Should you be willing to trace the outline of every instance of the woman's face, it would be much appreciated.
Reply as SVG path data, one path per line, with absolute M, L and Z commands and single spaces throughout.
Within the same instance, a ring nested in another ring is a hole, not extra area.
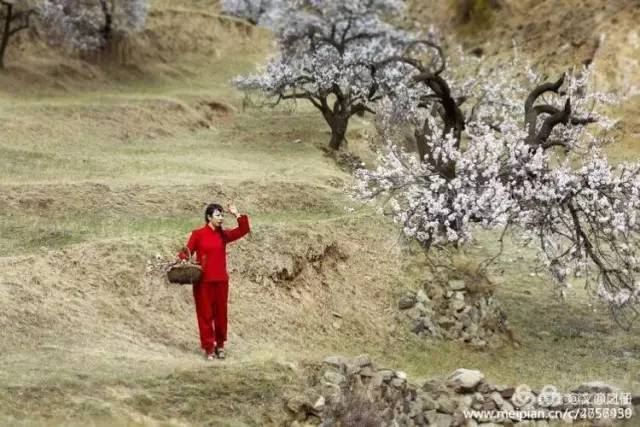
M 214 227 L 218 227 L 222 225 L 223 221 L 223 212 L 222 212 L 218 210 L 214 210 L 211 217 L 211 223 Z

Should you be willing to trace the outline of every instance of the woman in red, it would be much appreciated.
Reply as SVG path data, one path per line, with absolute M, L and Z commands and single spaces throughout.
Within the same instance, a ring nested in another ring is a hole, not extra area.
M 223 209 L 221 205 L 213 203 L 206 207 L 205 214 L 206 223 L 203 227 L 193 230 L 186 245 L 192 254 L 196 252 L 196 259 L 203 269 L 201 280 L 193 286 L 193 292 L 201 344 L 207 360 L 213 359 L 214 355 L 221 359 L 225 359 L 224 344 L 227 338 L 227 317 L 228 283 L 229 278 L 226 267 L 226 245 L 246 235 L 250 230 L 247 215 L 240 215 L 233 204 L 228 205 L 228 211 L 236 217 L 238 224 L 236 228 L 228 230 L 222 228 L 223 218 Z M 181 259 L 185 259 L 189 256 L 184 250 L 177 255 Z

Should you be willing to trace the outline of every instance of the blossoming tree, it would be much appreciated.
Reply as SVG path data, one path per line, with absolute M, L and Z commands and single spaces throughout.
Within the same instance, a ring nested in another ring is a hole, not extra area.
M 116 34 L 127 34 L 141 31 L 144 27 L 148 11 L 149 4 L 148 0 L 45 0 L 40 9 L 40 14 L 47 36 L 48 41 L 54 44 L 67 46 L 81 52 L 89 52 L 104 49 Z
M 279 13 L 284 5 L 284 0 L 221 0 L 220 5 L 223 13 L 245 20 L 253 25 L 269 28 L 276 28 L 280 18 Z
M 381 112 L 383 135 L 388 144 L 374 170 L 358 169 L 356 195 L 369 201 L 385 193 L 394 219 L 402 223 L 405 234 L 418 240 L 425 247 L 448 243 L 467 244 L 479 228 L 505 230 L 512 229 L 518 237 L 537 245 L 541 260 L 549 270 L 563 296 L 571 274 L 585 275 L 587 288 L 606 300 L 616 321 L 626 329 L 637 316 L 640 288 L 637 281 L 640 195 L 640 162 L 610 165 L 601 148 L 611 141 L 604 135 L 616 123 L 593 111 L 594 105 L 615 101 L 609 96 L 588 90 L 588 69 L 563 75 L 556 81 L 544 82 L 530 70 L 530 87 L 498 71 L 485 75 L 480 74 L 452 89 L 452 77 L 446 75 L 444 55 L 439 50 L 440 60 L 436 66 L 427 66 L 409 56 L 389 58 L 376 66 L 382 67 L 391 62 L 404 64 L 407 78 L 385 98 Z M 417 154 L 398 145 L 397 130 L 412 128 Z
M 386 85 L 383 81 L 391 76 L 392 65 L 377 72 L 371 65 L 388 57 L 401 54 L 413 38 L 407 33 L 396 29 L 383 18 L 402 12 L 403 2 L 399 0 L 357 0 L 346 2 L 338 0 L 301 0 L 284 3 L 280 12 L 281 22 L 276 31 L 279 52 L 277 57 L 271 60 L 260 75 L 237 77 L 233 82 L 242 90 L 258 90 L 275 99 L 276 104 L 282 100 L 301 99 L 308 101 L 320 111 L 331 130 L 330 148 L 338 149 L 344 141 L 350 118 L 354 115 L 373 111 L 372 105 L 382 99 Z

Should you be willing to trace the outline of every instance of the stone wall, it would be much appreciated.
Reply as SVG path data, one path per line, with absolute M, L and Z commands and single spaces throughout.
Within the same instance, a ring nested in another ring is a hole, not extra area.
M 634 413 L 634 405 L 640 404 L 640 396 L 628 396 L 630 401 L 596 405 L 575 403 L 561 397 L 569 394 L 549 389 L 536 391 L 521 385 L 517 387 L 489 383 L 481 371 L 459 368 L 443 379 L 430 379 L 421 384 L 410 383 L 405 372 L 376 367 L 367 355 L 351 358 L 332 356 L 324 360 L 305 393 L 289 397 L 285 403 L 291 414 L 290 427 L 315 426 L 392 426 L 485 427 L 509 425 L 549 426 L 550 411 L 561 411 L 584 408 L 598 408 L 602 411 L 613 411 L 630 416 Z M 616 393 L 621 396 L 620 391 L 613 386 L 598 382 L 582 384 L 571 391 L 593 397 L 599 393 Z M 512 417 L 499 419 L 495 416 L 472 416 L 464 411 L 496 410 L 510 412 Z M 612 417 L 593 417 L 587 425 L 605 426 L 616 424 Z M 522 418 L 523 411 L 538 416 L 535 420 Z
M 498 336 L 506 334 L 513 339 L 513 335 L 508 326 L 506 315 L 494 297 L 491 288 L 472 286 L 464 280 L 455 280 L 426 282 L 418 292 L 408 291 L 399 299 L 398 306 L 401 311 L 398 316 L 398 321 L 408 321 L 413 332 L 435 337 L 462 341 L 476 347 L 484 347 Z

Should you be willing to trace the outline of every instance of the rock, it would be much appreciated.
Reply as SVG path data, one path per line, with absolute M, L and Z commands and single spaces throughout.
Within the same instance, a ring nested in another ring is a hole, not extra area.
M 414 308 L 420 316 L 421 315 L 422 315 L 428 311 L 426 306 L 423 303 L 419 302 L 414 306 Z
M 508 389 L 509 387 L 509 386 L 502 384 L 495 384 L 493 388 L 496 391 L 501 392 Z
M 438 322 L 439 326 L 445 329 L 449 329 L 453 327 L 456 323 L 453 319 L 447 317 L 443 317 L 438 320 Z
M 593 382 L 588 382 L 580 384 L 575 390 L 572 390 L 572 393 L 613 393 L 619 390 L 616 387 L 600 381 L 591 381 Z
M 462 280 L 449 280 L 448 285 L 449 289 L 456 291 L 463 290 L 466 288 L 465 282 Z
M 484 374 L 478 370 L 474 370 L 459 368 L 447 377 L 447 382 L 453 385 L 456 390 L 466 391 L 470 391 L 474 389 L 484 378 Z
M 448 414 L 437 413 L 436 411 L 425 411 L 425 416 L 430 425 L 438 427 L 448 427 L 452 426 L 453 422 L 453 417 Z
M 502 405 L 501 406 L 501 410 L 502 410 L 508 413 L 511 412 L 513 412 L 515 408 L 514 407 L 512 404 L 507 401 L 503 401 Z
M 326 371 L 323 376 L 324 380 L 329 383 L 331 384 L 340 385 L 346 381 L 346 380 L 345 376 L 337 372 L 331 371 Z
M 436 397 L 442 394 L 446 394 L 450 393 L 450 391 L 442 380 L 432 379 L 427 381 L 423 384 L 421 388 L 426 392 Z
M 465 305 L 464 301 L 457 299 L 453 299 L 450 305 L 451 309 L 457 312 L 457 311 L 462 310 L 465 306 Z
M 473 322 L 473 323 L 477 323 L 479 321 L 480 317 L 480 312 L 478 308 L 476 307 L 471 307 L 469 311 L 469 315 Z
M 475 336 L 470 342 L 471 345 L 478 348 L 485 347 L 487 344 L 488 343 L 484 340 L 479 338 L 475 338 Z
M 470 316 L 468 314 L 471 308 L 470 306 L 465 304 L 462 309 L 454 313 L 454 315 L 458 320 L 462 321 L 465 326 L 465 327 L 469 327 L 472 323 Z
M 307 390 L 304 394 L 294 396 L 287 401 L 287 408 L 295 413 L 304 413 L 302 414 L 313 413 L 317 414 L 324 409 L 325 402 L 324 397 L 313 390 Z
M 364 354 L 362 354 L 351 359 L 351 364 L 356 365 L 360 367 L 369 366 L 372 364 L 371 360 L 368 355 Z
M 467 327 L 467 331 L 470 335 L 474 335 L 478 333 L 479 331 L 479 327 L 477 323 L 473 323 L 473 322 Z
M 422 289 L 418 291 L 416 295 L 416 301 L 419 303 L 423 303 L 423 304 L 429 301 L 429 299 L 426 293 L 423 289 Z
M 446 395 L 442 395 L 435 400 L 439 406 L 439 411 L 449 414 L 454 414 L 454 413 L 458 407 L 457 402 L 453 399 L 450 398 Z
M 471 406 L 473 402 L 473 396 L 469 395 L 463 395 L 458 401 L 458 407 L 464 409 L 469 409 Z
M 399 378 L 393 378 L 390 383 L 393 387 L 399 388 L 403 387 L 406 383 L 407 382 L 403 379 Z
M 363 367 L 372 365 L 369 356 L 365 355 L 360 355 L 346 361 L 346 371 L 348 375 L 359 373 Z
M 513 395 L 515 391 L 515 388 L 513 387 L 507 387 L 502 389 L 498 388 L 497 389 L 502 397 L 506 399 L 510 399 Z
M 372 366 L 365 366 L 361 369 L 360 374 L 361 376 L 366 377 L 373 377 L 375 373 L 374 368 L 373 370 Z
M 493 391 L 489 396 L 490 399 L 494 402 L 495 402 L 498 407 L 501 407 L 505 401 L 504 400 L 500 393 L 496 391 Z
M 380 371 L 376 371 L 372 379 L 372 383 L 375 387 L 379 386 L 384 383 L 388 382 L 392 379 L 394 375 L 393 371 L 389 370 L 378 370 Z
M 323 364 L 324 363 L 337 368 L 342 369 L 345 367 L 346 363 L 346 359 L 340 356 L 329 356 L 323 360 Z
M 416 295 L 412 292 L 408 292 L 400 298 L 398 302 L 398 306 L 400 310 L 404 310 L 412 308 L 416 303 L 417 302 L 416 297 Z
M 437 410 L 439 407 L 439 405 L 429 394 L 423 393 L 421 394 L 420 394 L 422 402 L 422 405 L 425 410 Z
M 493 400 L 488 400 L 482 404 L 482 410 L 488 411 L 497 409 L 497 406 Z
M 322 383 L 321 390 L 322 394 L 330 403 L 335 404 L 340 402 L 341 398 L 342 390 L 340 386 L 335 384 L 324 381 Z
M 430 318 L 426 316 L 421 317 L 422 329 L 433 335 L 437 335 L 437 329 L 431 318 Z
M 441 286 L 440 286 L 436 284 L 429 284 L 431 285 L 426 285 L 426 293 L 429 299 L 433 300 L 437 300 L 442 298 L 444 295 L 444 291 Z
M 423 316 L 418 318 L 414 320 L 414 325 L 412 329 L 412 332 L 419 334 L 427 330 L 427 329 Z
M 303 408 L 305 404 L 305 402 L 304 397 L 300 396 L 295 396 L 287 400 L 287 404 L 286 405 L 288 409 L 295 413 L 296 413 L 300 412 Z
M 394 374 L 396 378 L 398 378 L 402 380 L 406 380 L 407 378 L 407 374 L 403 371 L 396 371 Z
M 316 413 L 321 412 L 323 409 L 324 411 L 325 403 L 325 399 L 321 394 L 314 403 L 313 402 L 312 408 Z

